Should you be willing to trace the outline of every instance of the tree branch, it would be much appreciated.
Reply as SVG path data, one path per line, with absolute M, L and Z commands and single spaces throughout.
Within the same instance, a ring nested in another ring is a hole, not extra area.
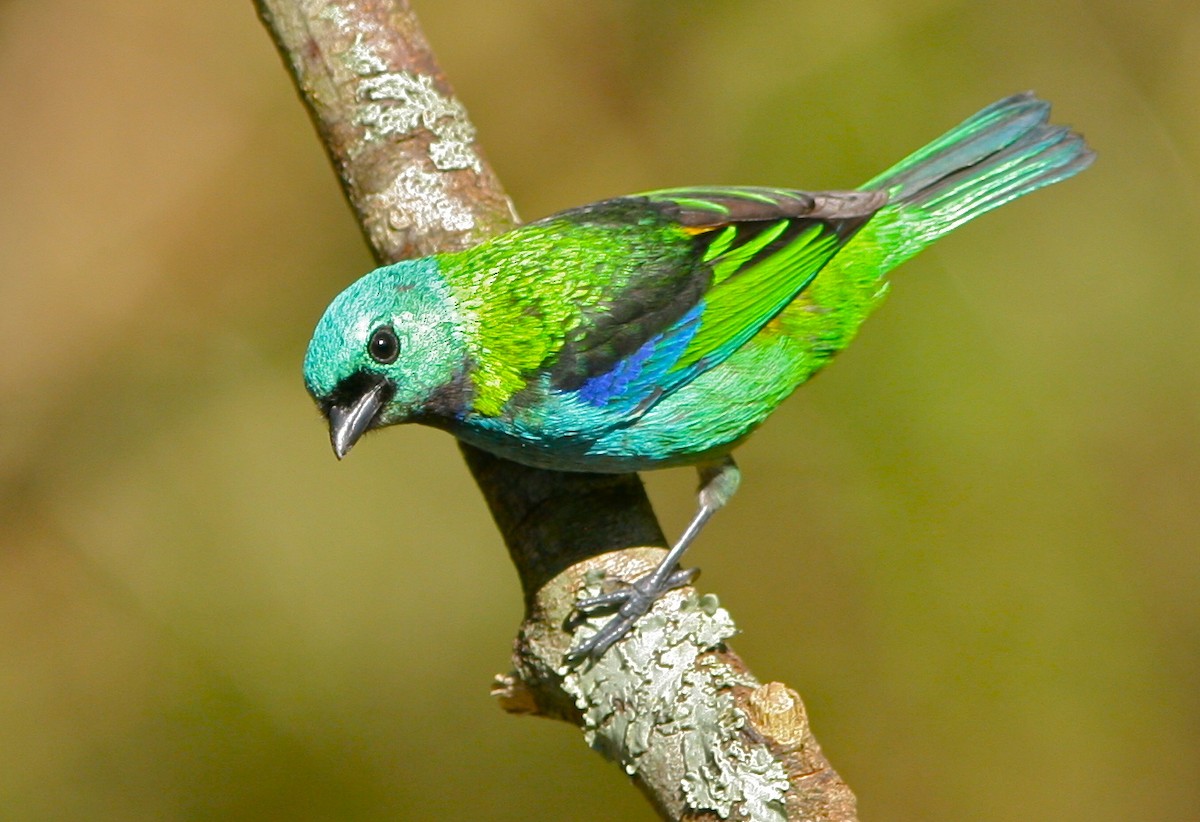
M 566 474 L 528 468 L 463 445 L 464 456 L 487 501 L 519 573 L 525 595 L 526 615 L 514 651 L 515 672 L 498 678 L 495 692 L 506 710 L 562 718 L 582 727 L 591 746 L 622 765 L 666 819 L 854 820 L 855 797 L 826 760 L 810 730 L 799 695 L 779 683 L 759 684 L 724 642 L 734 631 L 732 619 L 715 601 L 688 588 L 669 595 L 599 662 L 568 672 L 561 664 L 572 638 L 563 626 L 582 587 L 597 590 L 605 578 L 632 578 L 649 570 L 662 555 L 664 538 L 636 475 Z M 474 130 L 437 64 L 408 3 L 403 0 L 256 0 L 257 7 L 292 74 L 376 258 L 384 262 L 468 247 L 517 224 L 515 213 L 476 143 Z

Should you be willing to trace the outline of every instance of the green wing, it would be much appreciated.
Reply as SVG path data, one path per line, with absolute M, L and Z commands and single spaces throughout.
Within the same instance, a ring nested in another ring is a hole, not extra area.
M 813 194 L 788 190 L 752 188 L 671 189 L 646 195 L 652 201 L 676 204 L 681 209 L 679 220 L 686 230 L 697 232 L 697 240 L 707 244 L 700 262 L 711 272 L 711 284 L 704 294 L 699 326 L 668 374 L 681 375 L 706 370 L 733 353 L 790 303 L 805 288 L 832 257 L 888 200 L 883 192 L 827 192 Z
M 635 402 L 638 391 L 648 395 L 669 390 L 728 357 L 793 299 L 836 252 L 887 200 L 886 192 L 809 193 L 766 188 L 691 188 L 659 191 L 604 201 L 552 215 L 469 250 L 441 257 L 440 266 L 469 320 L 475 411 L 494 416 L 525 389 L 548 376 L 550 388 L 566 392 L 589 390 L 591 396 Z M 601 393 L 592 381 L 607 378 L 611 384 Z

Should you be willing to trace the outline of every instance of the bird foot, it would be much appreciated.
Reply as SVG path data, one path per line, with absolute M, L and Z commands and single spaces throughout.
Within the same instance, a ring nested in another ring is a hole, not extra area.
M 583 619 L 594 613 L 615 608 L 617 613 L 593 635 L 580 641 L 564 656 L 567 666 L 574 667 L 586 659 L 597 660 L 614 644 L 627 634 L 637 620 L 644 616 L 665 593 L 691 584 L 700 572 L 698 568 L 677 570 L 662 578 L 657 571 L 645 575 L 612 591 L 595 596 L 578 598 L 568 627 L 577 627 Z

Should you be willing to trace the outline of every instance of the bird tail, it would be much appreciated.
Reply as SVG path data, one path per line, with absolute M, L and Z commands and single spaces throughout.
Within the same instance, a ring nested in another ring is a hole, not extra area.
M 1096 157 L 1080 135 L 1066 127 L 1048 124 L 1050 104 L 1027 92 L 1007 97 L 986 108 L 864 185 L 864 189 L 887 190 L 891 204 L 906 206 L 918 229 L 914 251 L 976 216 L 1033 191 L 1068 178 L 1088 167 Z

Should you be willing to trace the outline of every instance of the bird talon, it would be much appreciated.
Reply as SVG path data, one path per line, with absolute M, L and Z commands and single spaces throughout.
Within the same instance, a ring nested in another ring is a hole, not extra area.
M 627 586 L 610 592 L 590 597 L 582 597 L 577 600 L 574 606 L 575 612 L 589 612 L 619 605 L 633 595 L 631 589 Z
M 699 568 L 677 569 L 664 578 L 659 578 L 657 572 L 652 572 L 607 593 L 578 599 L 566 623 L 567 629 L 574 630 L 596 611 L 617 606 L 616 614 L 590 637 L 577 643 L 565 656 L 564 660 L 568 667 L 574 667 L 586 659 L 598 659 L 613 645 L 624 637 L 640 618 L 648 614 L 658 600 L 667 592 L 689 585 L 699 574 Z
M 606 623 L 593 635 L 575 645 L 563 658 L 568 667 L 574 667 L 586 659 L 597 660 L 613 645 L 625 636 L 636 621 L 644 614 L 638 612 L 621 613 Z
M 672 590 L 690 585 L 700 576 L 700 567 L 694 567 L 692 568 L 678 570 L 671 574 L 664 583 L 663 590 Z

